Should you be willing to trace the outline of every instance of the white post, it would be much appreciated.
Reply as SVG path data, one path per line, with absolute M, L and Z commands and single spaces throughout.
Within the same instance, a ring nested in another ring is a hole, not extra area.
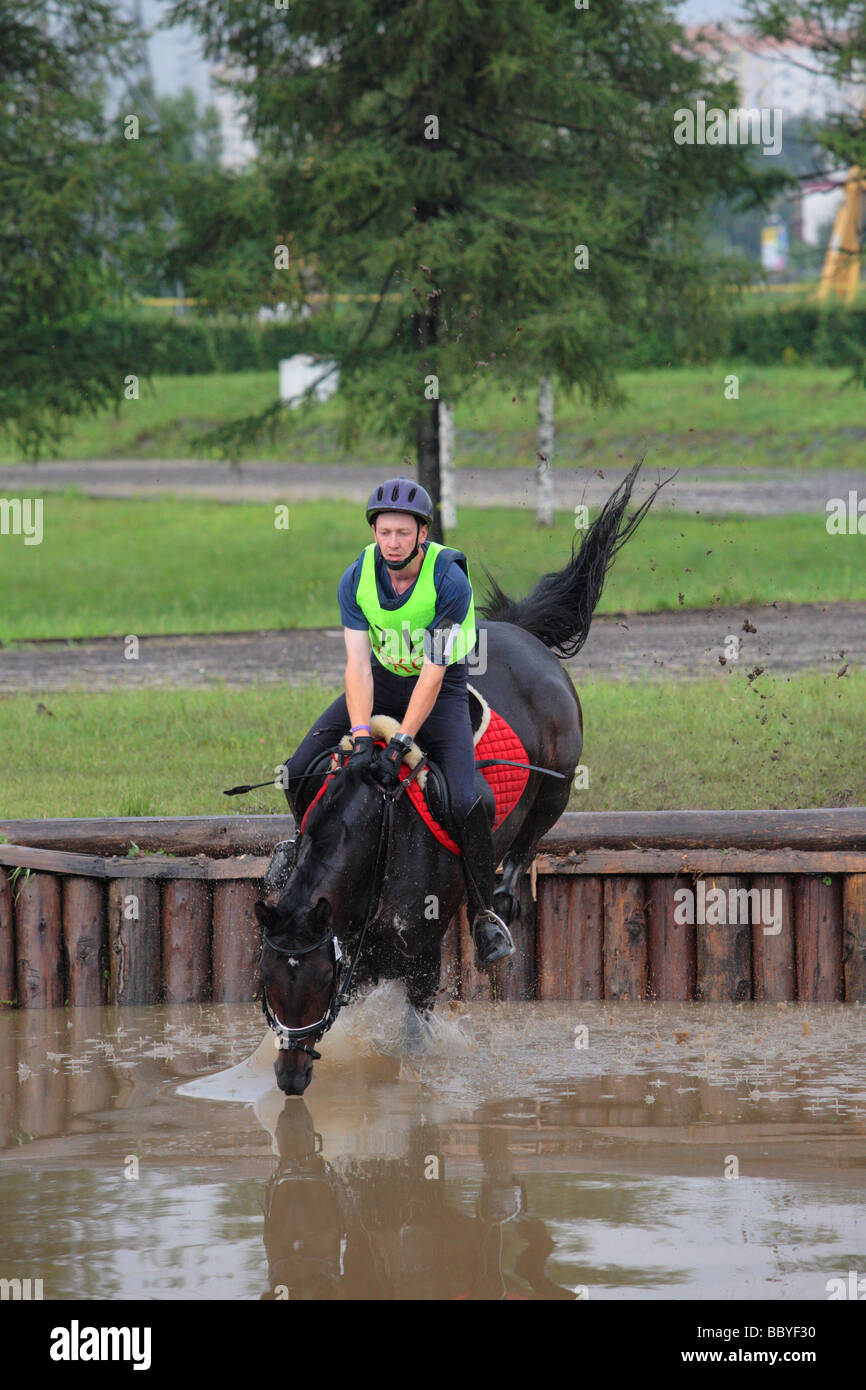
M 538 446 L 536 458 L 537 467 L 536 518 L 539 525 L 553 527 L 554 518 L 553 458 L 554 444 L 554 403 L 552 378 L 545 376 L 539 380 L 538 411 Z
M 281 359 L 278 363 L 280 400 L 284 402 L 292 401 L 295 408 L 300 402 L 297 398 L 335 364 L 328 359 L 320 359 L 308 354 L 297 354 L 289 359 Z M 338 389 L 339 379 L 339 372 L 335 371 L 325 378 L 315 390 L 315 399 L 320 402 L 327 400 Z
M 439 407 L 440 496 L 441 525 L 445 532 L 458 528 L 457 514 L 454 457 L 454 448 L 455 432 L 453 407 L 440 400 Z

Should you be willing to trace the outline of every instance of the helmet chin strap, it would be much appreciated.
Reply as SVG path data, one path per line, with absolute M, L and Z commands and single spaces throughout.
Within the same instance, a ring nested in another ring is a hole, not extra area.
M 419 551 L 418 537 L 420 536 L 420 527 L 421 523 L 416 517 L 416 542 L 412 551 L 404 560 L 397 562 L 389 561 L 383 554 L 383 558 L 389 571 L 400 571 L 406 568 L 413 560 Z

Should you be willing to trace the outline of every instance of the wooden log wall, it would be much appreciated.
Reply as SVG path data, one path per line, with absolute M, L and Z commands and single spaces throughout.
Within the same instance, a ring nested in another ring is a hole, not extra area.
M 464 910 L 450 926 L 444 940 L 440 995 L 470 999 L 607 999 L 866 1002 L 866 807 L 792 812 L 689 812 L 565 815 L 541 842 L 535 863 L 520 885 L 521 915 L 513 929 L 519 953 L 490 972 L 478 971 Z M 105 1003 L 132 1004 L 250 1001 L 255 993 L 260 936 L 253 909 L 274 843 L 294 833 L 291 816 L 223 818 L 0 822 L 0 1007 L 38 1008 Z M 683 922 L 684 888 L 695 907 L 715 901 L 717 906 Z M 779 911 L 771 920 L 761 915 L 768 903 Z M 726 914 L 737 903 L 736 921 Z

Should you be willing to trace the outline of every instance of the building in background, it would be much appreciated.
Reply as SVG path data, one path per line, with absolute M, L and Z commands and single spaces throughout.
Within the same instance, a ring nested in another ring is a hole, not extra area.
M 739 88 L 741 106 L 747 109 L 780 109 L 783 114 L 783 143 L 785 121 L 801 117 L 817 123 L 836 113 L 847 112 L 856 116 L 866 104 L 866 84 L 862 81 L 841 84 L 820 71 L 805 27 L 789 42 L 755 36 L 742 26 L 722 28 L 709 24 L 686 27 L 691 47 L 705 57 L 715 68 L 720 77 L 734 80 Z M 803 182 L 793 228 L 805 243 L 814 246 L 826 238 L 827 227 L 845 197 L 839 186 L 845 181 L 847 170 L 841 169 Z M 785 255 L 770 225 L 762 242 L 762 261 L 766 270 L 770 258 L 779 270 Z
M 714 63 L 720 76 L 737 81 L 743 107 L 749 108 L 781 108 L 785 117 L 806 116 L 818 121 L 833 113 L 847 109 L 855 113 L 862 107 L 863 83 L 840 84 L 820 71 L 805 28 L 791 41 L 780 41 L 756 36 L 739 27 L 720 28 L 712 25 L 688 26 L 686 32 L 692 48 Z
M 225 168 L 241 168 L 254 158 L 256 151 L 255 143 L 248 136 L 246 123 L 239 100 L 222 84 L 221 79 L 225 77 L 227 69 L 222 65 L 208 64 L 208 71 L 210 86 L 209 102 L 216 107 L 220 117 L 223 141 L 221 161 Z
M 220 80 L 225 74 L 224 67 L 209 62 L 202 54 L 200 38 L 189 25 L 179 25 L 163 30 L 156 27 L 168 12 L 168 0 L 127 0 L 130 17 L 138 16 L 150 33 L 147 46 L 155 90 L 158 94 L 177 95 L 187 87 L 195 92 L 201 106 L 214 104 L 220 116 L 223 140 L 222 164 L 227 167 L 236 168 L 248 163 L 255 153 L 255 145 L 248 137 L 242 112 L 236 98 L 221 85 Z

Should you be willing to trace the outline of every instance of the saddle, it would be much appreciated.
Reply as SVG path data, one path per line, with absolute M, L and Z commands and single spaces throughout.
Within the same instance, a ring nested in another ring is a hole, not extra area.
M 409 784 L 407 794 L 415 809 L 439 841 L 453 853 L 460 854 L 457 830 L 453 817 L 446 779 L 439 764 L 429 759 L 427 763 Z M 528 763 L 528 756 L 520 738 L 504 718 L 491 708 L 484 695 L 468 684 L 470 721 L 473 729 L 476 762 L 498 757 Z M 492 830 L 498 828 L 519 800 L 529 776 L 528 769 L 496 764 L 475 770 L 475 790 L 482 798 Z M 320 753 L 312 760 L 294 798 L 302 833 L 310 810 L 322 795 L 331 776 L 346 761 L 353 746 L 351 736 L 347 734 L 341 739 L 339 751 Z M 385 746 L 399 727 L 400 720 L 388 715 L 374 714 L 371 718 L 371 734 L 377 746 Z M 425 751 L 414 740 L 404 758 L 399 774 L 402 781 L 414 770 Z

